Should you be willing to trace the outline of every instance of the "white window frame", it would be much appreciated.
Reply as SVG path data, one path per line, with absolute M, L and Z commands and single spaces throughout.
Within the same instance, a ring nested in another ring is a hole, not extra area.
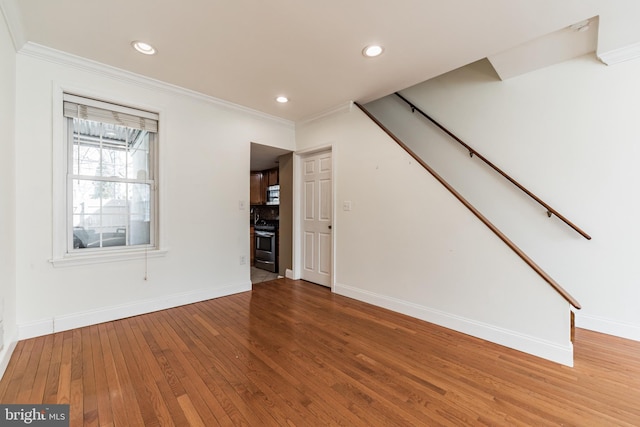
M 69 157 L 72 150 L 72 139 L 68 136 L 66 123 L 67 119 L 63 113 L 63 105 L 65 94 L 76 94 L 81 99 L 89 100 L 100 99 L 105 101 L 94 101 L 96 106 L 111 108 L 124 104 L 133 105 L 127 102 L 119 102 L 95 95 L 90 95 L 57 87 L 54 91 L 52 112 L 53 116 L 53 193 L 53 255 L 51 261 L 54 266 L 59 267 L 90 264 L 156 257 L 166 255 L 166 250 L 162 248 L 160 234 L 161 226 L 160 191 L 160 132 L 156 132 L 154 146 L 155 152 L 150 160 L 153 164 L 154 172 L 154 185 L 152 189 L 152 197 L 153 221 L 150 232 L 151 238 L 151 245 L 122 246 L 104 248 L 73 250 L 72 230 L 73 226 L 72 215 L 71 185 L 72 181 L 68 175 Z M 153 111 L 152 109 L 141 107 L 121 107 L 123 112 L 131 112 L 132 110 Z M 154 113 L 159 117 L 161 113 Z

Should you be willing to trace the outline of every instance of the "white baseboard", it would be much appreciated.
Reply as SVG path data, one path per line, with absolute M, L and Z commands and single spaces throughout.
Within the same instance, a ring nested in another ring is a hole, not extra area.
M 335 293 L 365 302 L 410 316 L 501 345 L 568 366 L 573 366 L 573 346 L 570 342 L 564 346 L 524 334 L 480 322 L 405 301 L 340 284 L 336 284 L 334 288 Z
M 18 339 L 21 340 L 49 334 L 54 333 L 54 318 L 49 318 L 47 319 L 42 319 L 29 322 L 17 325 L 18 335 Z
M 575 320 L 577 327 L 611 335 L 622 338 L 638 341 L 640 341 L 640 325 L 618 321 L 593 315 L 586 315 L 581 312 L 576 312 Z
M 17 340 L 14 336 L 13 339 L 9 340 L 3 347 L 0 351 L 0 379 L 2 378 L 7 368 L 10 361 L 12 355 L 17 345 Z
M 18 325 L 18 333 L 19 339 L 26 339 L 53 333 L 97 324 L 175 307 L 221 297 L 251 290 L 251 281 L 236 285 L 231 285 L 220 288 L 200 290 L 170 295 L 163 297 L 80 312 L 57 316 L 51 319 L 46 319 Z

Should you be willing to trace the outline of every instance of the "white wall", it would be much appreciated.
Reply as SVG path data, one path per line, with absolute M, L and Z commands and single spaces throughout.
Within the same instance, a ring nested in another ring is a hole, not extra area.
M 335 255 L 335 292 L 395 310 L 473 335 L 570 365 L 572 361 L 568 304 L 557 294 L 454 197 L 362 113 L 356 109 L 335 114 L 303 125 L 296 129 L 297 150 L 308 150 L 332 144 L 334 160 L 335 214 L 334 222 Z M 352 211 L 342 211 L 343 201 L 351 201 Z
M 14 138 L 16 63 L 16 54 L 2 13 L 0 12 L 0 178 L 0 310 L 3 332 L 3 347 L 0 351 L 0 376 L 4 371 L 10 355 L 11 342 L 16 340 L 15 306 L 16 296 L 15 245 L 15 197 Z
M 544 210 L 481 166 L 439 133 L 424 125 L 417 126 L 409 113 L 392 106 L 394 99 L 381 100 L 373 109 L 388 111 L 385 121 L 409 140 L 422 141 L 427 161 L 444 175 L 487 216 L 582 304 L 583 309 L 576 314 L 578 326 L 633 339 L 640 340 L 640 265 L 638 258 L 640 199 L 638 195 L 640 140 L 640 60 L 607 67 L 590 55 L 504 81 L 498 81 L 483 61 L 449 73 L 401 92 L 431 115 L 592 236 L 591 242 L 583 239 L 556 218 L 548 219 Z
M 240 255 L 249 260 L 249 179 L 250 141 L 293 150 L 295 142 L 293 124 L 163 85 L 32 45 L 27 45 L 18 55 L 16 148 L 17 180 L 17 317 L 21 338 L 241 291 L 251 289 L 249 264 L 240 265 Z M 52 154 L 61 139 L 52 133 L 61 117 L 52 115 L 56 108 L 52 101 L 61 87 L 82 94 L 158 111 L 160 115 L 160 200 L 161 244 L 168 252 L 166 257 L 148 259 L 148 281 L 144 281 L 145 265 L 144 259 L 84 266 L 54 267 L 49 261 L 52 257 L 52 184 Z M 245 201 L 245 211 L 239 208 L 240 201 Z

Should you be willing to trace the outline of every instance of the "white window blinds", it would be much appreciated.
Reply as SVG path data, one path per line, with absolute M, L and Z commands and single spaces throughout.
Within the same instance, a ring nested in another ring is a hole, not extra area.
M 64 94 L 64 116 L 70 118 L 75 118 L 118 125 L 136 129 L 144 130 L 155 133 L 158 132 L 158 114 L 126 107 L 103 103 L 103 102 L 68 94 Z

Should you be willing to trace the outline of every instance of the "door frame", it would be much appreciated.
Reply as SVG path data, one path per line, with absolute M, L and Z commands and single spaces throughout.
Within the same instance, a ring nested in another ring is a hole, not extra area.
M 331 201 L 332 205 L 331 210 L 332 219 L 331 250 L 330 289 L 333 293 L 335 286 L 336 256 L 336 208 L 335 197 L 336 193 L 335 189 L 336 185 L 335 180 L 335 167 L 336 163 L 334 154 L 333 143 L 321 146 L 315 147 L 294 152 L 293 157 L 294 178 L 293 179 L 293 241 L 292 246 L 293 260 L 292 264 L 293 270 L 290 278 L 298 280 L 301 279 L 303 256 L 303 232 L 302 228 L 303 220 L 302 216 L 303 212 L 302 205 L 303 201 L 302 186 L 302 169 L 303 161 L 306 157 L 323 152 L 331 152 Z

